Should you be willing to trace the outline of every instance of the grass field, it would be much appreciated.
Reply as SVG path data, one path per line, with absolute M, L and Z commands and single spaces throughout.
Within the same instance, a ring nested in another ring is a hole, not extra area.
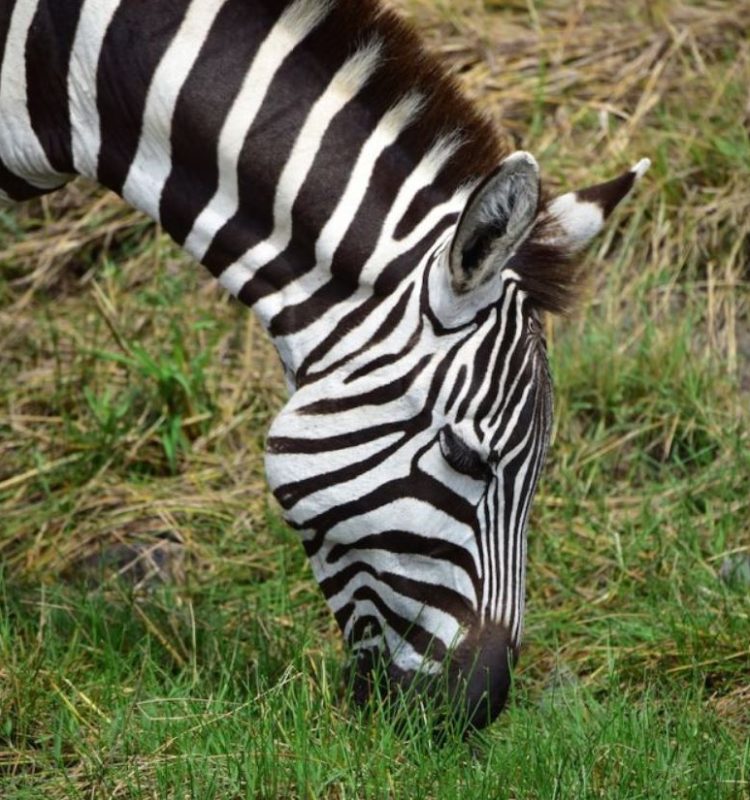
M 0 795 L 5 800 L 234 798 L 750 798 L 750 508 L 750 1 L 611 3 L 601 0 L 398 0 L 433 48 L 517 143 L 535 153 L 552 185 L 576 187 L 609 177 L 646 155 L 655 162 L 646 180 L 586 257 L 592 283 L 587 300 L 572 318 L 547 323 L 557 393 L 555 443 L 531 520 L 526 640 L 508 711 L 485 733 L 435 743 L 417 707 L 399 719 L 352 709 L 340 687 L 342 645 L 294 535 L 283 526 L 263 480 L 264 432 L 285 395 L 275 356 L 251 316 L 227 298 L 151 224 L 110 195 L 83 184 L 0 216 Z

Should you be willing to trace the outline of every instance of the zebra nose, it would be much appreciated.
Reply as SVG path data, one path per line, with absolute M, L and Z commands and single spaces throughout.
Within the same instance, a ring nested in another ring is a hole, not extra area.
M 496 625 L 485 625 L 461 644 L 450 664 L 450 681 L 454 701 L 462 712 L 469 728 L 481 729 L 495 720 L 505 706 L 510 690 L 512 669 L 517 657 L 517 650 L 510 642 L 510 638 L 504 628 Z
M 382 654 L 369 651 L 362 653 L 351 666 L 354 671 L 349 674 L 355 705 L 365 706 L 373 693 L 392 710 L 404 706 L 391 702 L 400 698 L 406 701 L 407 707 L 414 708 L 415 702 L 422 700 L 434 705 L 438 715 L 436 719 L 445 722 L 448 716 L 464 730 L 483 728 L 492 722 L 504 708 L 510 690 L 512 669 L 518 653 L 505 630 L 498 625 L 485 625 L 471 632 L 456 650 L 447 655 L 440 674 L 428 674 L 421 671 L 403 670 Z

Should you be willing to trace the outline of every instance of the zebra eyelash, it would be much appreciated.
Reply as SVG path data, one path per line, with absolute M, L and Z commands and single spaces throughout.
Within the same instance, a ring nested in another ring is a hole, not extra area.
M 445 459 L 454 470 L 469 477 L 482 481 L 488 481 L 492 474 L 490 463 L 483 458 L 481 454 L 464 441 L 450 426 L 446 424 L 439 433 L 439 441 L 442 454 Z

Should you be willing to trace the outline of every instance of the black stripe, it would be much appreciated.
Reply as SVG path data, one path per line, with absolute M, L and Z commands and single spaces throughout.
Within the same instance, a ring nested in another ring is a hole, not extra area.
M 97 69 L 97 106 L 100 119 L 101 144 L 98 165 L 99 182 L 120 194 L 136 154 L 143 125 L 143 113 L 153 74 L 182 22 L 190 0 L 161 0 L 157 3 L 130 1 L 121 3 L 113 16 L 104 38 Z M 153 145 L 157 147 L 160 143 L 154 140 Z
M 385 354 L 374 359 L 351 373 L 345 378 L 344 383 L 347 384 L 352 383 L 370 374 L 387 366 L 395 366 L 410 355 L 419 340 L 422 329 L 422 324 L 420 319 L 420 324 L 403 347 L 398 352 L 390 354 Z
M 269 327 L 269 332 L 272 337 L 286 336 L 299 332 L 317 320 L 323 317 L 332 309 L 348 300 L 357 290 L 357 285 L 334 278 L 299 303 L 285 306 L 271 321 Z M 351 263 L 358 263 L 356 255 Z M 246 295 L 242 294 L 242 299 L 246 300 Z
M 314 556 L 323 544 L 327 532 L 336 525 L 354 516 L 360 515 L 407 497 L 427 503 L 477 533 L 477 518 L 475 506 L 466 499 L 447 490 L 444 485 L 422 471 L 416 471 L 405 478 L 387 482 L 366 494 L 335 506 L 300 524 L 301 528 L 315 532 L 314 537 L 305 541 L 304 546 L 308 556 Z M 421 453 L 417 453 L 414 460 L 418 460 Z M 429 426 L 428 420 L 424 429 Z
M 243 146 L 238 165 L 239 210 L 217 233 L 202 262 L 217 276 L 249 249 L 270 236 L 274 228 L 273 210 L 275 193 L 282 173 L 293 147 L 313 105 L 326 90 L 331 79 L 350 53 L 351 41 L 341 41 L 336 32 L 336 15 L 329 16 L 289 55 L 275 75 Z M 242 301 L 251 306 L 253 300 L 248 301 L 249 290 L 243 290 L 239 296 Z M 318 79 L 321 65 L 325 65 L 325 80 Z M 287 275 L 296 273 L 287 273 L 283 262 L 280 266 Z M 268 285 L 275 286 L 271 277 Z
M 274 492 L 275 496 L 284 508 L 290 508 L 303 498 L 334 484 L 353 480 L 367 473 L 389 458 L 405 444 L 406 436 L 385 447 L 363 460 L 349 463 L 338 469 L 327 472 L 321 472 L 308 478 L 278 486 Z
M 32 127 L 53 169 L 64 174 L 74 173 L 71 125 L 68 92 L 68 74 L 71 52 L 83 0 L 52 0 L 39 3 L 30 28 L 25 50 L 28 111 Z
M 518 547 L 519 551 L 514 578 L 516 588 L 521 586 L 524 567 L 521 544 L 526 535 L 526 525 L 530 509 L 543 463 L 543 456 L 545 444 L 543 435 L 539 430 L 539 426 L 535 424 L 534 441 L 534 446 L 530 464 L 529 472 L 522 487 L 523 501 L 520 505 L 519 528 L 517 532 L 519 540 Z M 519 602 L 523 604 L 524 599 L 522 595 Z
M 0 188 L 13 200 L 20 202 L 34 198 L 53 190 L 42 190 L 28 183 L 8 169 L 4 163 L 0 159 Z
M 437 560 L 448 562 L 463 570 L 468 576 L 479 596 L 481 589 L 480 580 L 474 560 L 465 548 L 436 537 L 430 537 L 399 530 L 391 530 L 376 534 L 365 535 L 348 544 L 338 544 L 331 549 L 326 560 L 332 565 L 354 551 L 364 549 L 381 550 L 400 555 L 420 555 Z
M 304 454 L 329 453 L 340 449 L 359 446 L 393 434 L 406 431 L 409 420 L 406 425 L 402 422 L 398 421 L 362 428 L 349 432 L 328 437 L 317 438 L 269 437 L 266 444 L 266 449 L 269 454 L 299 453 Z
M 0 65 L 2 65 L 7 37 L 11 22 L 14 7 L 15 3 L 5 1 L 2 7 L 0 5 Z
M 475 400 L 480 388 L 486 377 L 486 366 L 489 362 L 492 351 L 496 343 L 502 324 L 502 314 L 498 313 L 496 318 L 489 331 L 484 334 L 484 339 L 477 350 L 473 360 L 471 381 L 468 389 L 456 412 L 455 422 L 460 423 L 465 417 L 471 403 Z
M 455 403 L 465 383 L 467 375 L 467 368 L 465 364 L 462 364 L 457 375 L 456 380 L 452 388 L 445 407 L 445 413 L 448 414 Z
M 514 348 L 517 326 L 517 311 L 515 303 L 511 301 L 509 305 L 503 337 L 494 363 L 492 367 L 492 374 L 485 395 L 478 404 L 474 420 L 474 426 L 476 435 L 481 438 L 482 434 L 480 426 L 482 421 L 487 422 L 490 428 L 496 425 L 500 411 L 498 410 L 489 421 L 488 416 L 494 404 L 498 401 L 500 391 L 505 393 L 523 365 L 524 347 L 524 334 L 522 330 L 517 344 Z M 507 365 L 506 384 L 501 386 L 501 377 Z M 506 397 L 499 403 L 499 410 L 506 406 L 508 401 Z M 500 328 L 496 334 L 500 335 Z
M 361 587 L 352 595 L 355 601 L 369 600 L 377 609 L 383 617 L 390 628 L 422 655 L 428 654 L 437 661 L 443 661 L 448 653 L 444 644 L 416 622 L 405 619 L 390 608 L 371 587 Z
M 420 359 L 407 373 L 394 377 L 389 383 L 366 392 L 346 397 L 333 397 L 316 401 L 298 409 L 296 413 L 309 415 L 318 414 L 331 414 L 359 408 L 368 405 L 384 405 L 406 395 L 411 386 L 432 359 L 432 355 L 428 354 Z
M 356 600 L 369 600 L 377 609 L 381 616 L 381 620 L 368 613 L 356 619 L 348 639 L 350 645 L 354 644 L 371 630 L 370 635 L 375 636 L 382 632 L 383 620 L 404 639 L 410 643 L 418 652 L 425 653 L 440 660 L 445 657 L 446 651 L 442 643 L 433 639 L 432 635 L 416 624 L 405 619 L 391 610 L 383 601 L 376 592 L 368 587 L 362 587 L 354 593 L 353 601 L 348 603 L 335 613 L 336 619 L 343 633 L 350 618 L 357 610 Z
M 498 442 L 506 432 L 510 421 L 516 409 L 520 405 L 524 390 L 536 381 L 532 364 L 513 363 L 517 358 L 519 362 L 524 356 L 523 351 L 519 348 L 514 351 L 509 372 L 517 382 L 513 388 L 507 386 L 503 401 L 491 422 L 492 428 L 496 428 L 496 432 L 491 441 L 491 449 L 496 449 Z M 514 428 L 510 433 L 504 447 L 504 452 L 509 452 L 519 443 L 534 420 L 534 412 L 533 408 L 535 391 L 533 387 L 522 408 Z
M 519 532 L 512 526 L 512 518 L 513 502 L 515 497 L 514 484 L 516 476 L 516 470 L 509 466 L 503 472 L 501 479 L 504 499 L 502 526 L 502 551 L 498 554 L 501 559 L 505 573 L 501 609 L 507 608 L 510 601 L 511 587 L 513 581 L 508 569 L 510 562 L 510 552 L 512 541 Z M 523 463 L 524 453 L 520 453 L 520 459 Z
M 403 318 L 414 288 L 413 285 L 408 285 L 399 297 L 397 302 L 379 326 L 374 334 L 363 344 L 355 350 L 345 355 L 325 368 L 312 374 L 306 374 L 306 383 L 309 384 L 320 380 L 339 370 L 347 364 L 366 353 L 387 338 L 394 330 Z M 355 380 L 365 370 L 369 371 L 366 365 L 347 376 L 344 383 L 349 383 Z M 420 319 L 418 331 L 421 331 L 422 324 Z M 410 339 L 411 343 L 414 339 L 414 335 Z
M 394 573 L 381 571 L 364 562 L 356 562 L 321 582 L 320 587 L 327 598 L 335 596 L 357 575 L 368 574 L 397 593 L 430 608 L 436 609 L 452 616 L 461 624 L 469 625 L 475 621 L 475 614 L 468 601 L 463 595 L 445 586 L 438 587 L 434 584 L 405 577 Z
M 492 561 L 492 544 L 499 548 L 499 536 L 500 532 L 496 521 L 493 527 L 493 519 L 497 521 L 499 513 L 497 497 L 497 486 L 498 482 L 497 477 L 491 484 L 482 504 L 482 510 L 484 521 L 484 533 L 479 542 L 483 566 L 483 579 L 486 583 L 489 608 L 491 609 L 494 598 L 497 591 L 497 584 L 499 580 L 499 573 Z
M 320 343 L 313 347 L 297 371 L 298 386 L 306 385 L 310 371 L 314 370 L 316 363 L 324 358 L 331 349 L 345 337 L 347 333 L 362 324 L 370 315 L 375 313 L 386 300 L 386 298 L 376 296 L 372 296 L 358 305 L 333 327 Z
M 184 243 L 201 211 L 208 204 L 218 188 L 219 175 L 217 146 L 222 128 L 235 101 L 254 56 L 283 9 L 271 10 L 266 3 L 254 3 L 250 14 L 247 0 L 228 0 L 217 15 L 197 58 L 180 91 L 173 115 L 171 135 L 172 169 L 163 189 L 160 206 L 161 223 L 179 245 Z
M 349 635 L 348 640 L 351 645 L 364 639 L 374 638 L 382 634 L 382 621 L 371 615 L 364 615 L 356 618 Z M 351 614 L 355 611 L 356 607 L 353 603 L 345 606 L 335 615 L 342 631 L 344 630 Z

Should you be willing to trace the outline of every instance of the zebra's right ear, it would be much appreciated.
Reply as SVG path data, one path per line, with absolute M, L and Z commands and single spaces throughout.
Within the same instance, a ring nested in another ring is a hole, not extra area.
M 526 151 L 518 151 L 505 159 L 498 169 L 477 188 L 469 199 L 457 229 L 451 248 L 449 260 L 453 290 L 459 294 L 464 294 L 490 279 L 499 272 L 531 231 L 537 215 L 540 193 L 539 170 L 536 160 Z

